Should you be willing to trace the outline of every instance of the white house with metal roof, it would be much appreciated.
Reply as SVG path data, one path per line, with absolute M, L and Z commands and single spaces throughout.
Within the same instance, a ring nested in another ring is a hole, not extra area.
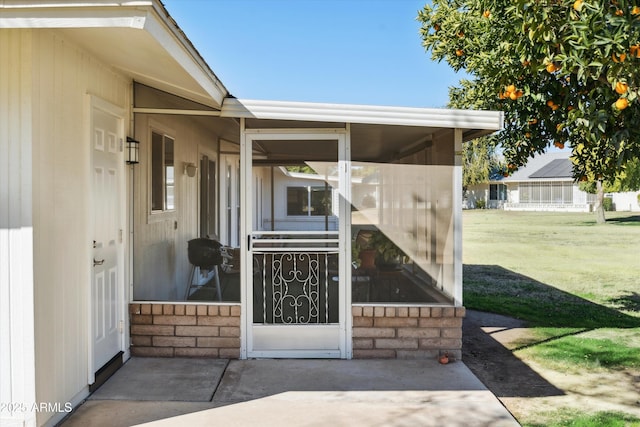
M 232 97 L 158 0 L 6 1 L 0 2 L 0 353 L 0 424 L 10 426 L 55 425 L 131 355 L 239 358 L 259 357 L 410 358 L 434 357 L 441 352 L 460 356 L 463 307 L 461 244 L 461 152 L 464 141 L 501 129 L 503 117 L 499 112 L 242 100 Z M 392 269 L 375 263 L 364 268 L 356 257 L 360 232 L 376 237 L 368 242 L 382 253 L 401 253 Z M 284 167 L 298 167 L 315 176 L 313 185 L 290 184 L 276 172 Z M 231 269 L 211 261 L 208 237 L 215 237 L 233 257 Z M 211 277 L 218 292 L 204 293 Z M 61 403 L 38 408 L 38 402 Z
M 526 165 L 501 181 L 507 186 L 507 202 L 502 206 L 506 210 L 553 211 L 576 212 L 589 212 L 593 209 L 594 196 L 580 190 L 572 175 L 573 166 L 569 157 L 570 151 L 553 151 L 531 158 Z

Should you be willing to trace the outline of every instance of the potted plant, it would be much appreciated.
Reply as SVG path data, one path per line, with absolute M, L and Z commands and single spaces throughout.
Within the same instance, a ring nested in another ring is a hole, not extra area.
M 377 252 L 375 248 L 371 243 L 372 238 L 375 232 L 367 230 L 360 230 L 352 246 L 352 259 L 357 261 L 358 267 L 364 269 L 375 269 L 375 260 Z
M 392 240 L 388 238 L 386 234 L 380 231 L 377 231 L 372 234 L 369 244 L 376 250 L 376 258 L 375 262 L 378 268 L 382 270 L 394 270 L 399 269 L 406 255 Z

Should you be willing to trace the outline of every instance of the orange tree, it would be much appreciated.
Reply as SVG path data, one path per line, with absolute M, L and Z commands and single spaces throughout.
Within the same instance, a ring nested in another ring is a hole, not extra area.
M 595 0 L 434 0 L 418 13 L 423 44 L 435 60 L 445 60 L 456 70 L 464 70 L 471 78 L 461 81 L 461 86 L 450 90 L 451 106 L 459 108 L 481 108 L 502 110 L 505 114 L 505 128 L 494 137 L 502 147 L 509 173 L 526 163 L 527 159 L 552 145 L 571 148 L 575 179 L 583 181 L 614 181 L 630 160 L 640 157 L 640 102 L 638 98 L 640 81 L 640 5 L 624 0 L 599 1 Z M 604 213 L 600 208 L 599 222 L 604 222 Z

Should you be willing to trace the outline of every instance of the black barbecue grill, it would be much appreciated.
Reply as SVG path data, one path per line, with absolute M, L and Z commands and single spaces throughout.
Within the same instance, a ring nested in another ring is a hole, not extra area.
M 223 245 L 216 240 L 205 238 L 197 238 L 188 241 L 188 257 L 191 264 L 205 270 L 210 270 L 215 266 L 221 265 L 223 262 L 223 258 L 221 249 Z
M 217 267 L 223 263 L 222 244 L 216 240 L 205 238 L 197 238 L 188 241 L 188 258 L 191 265 L 191 270 L 185 294 L 185 301 L 189 296 L 191 288 L 199 286 L 193 284 L 193 280 L 196 266 L 201 270 L 214 271 L 217 295 L 219 301 L 221 301 L 221 292 Z

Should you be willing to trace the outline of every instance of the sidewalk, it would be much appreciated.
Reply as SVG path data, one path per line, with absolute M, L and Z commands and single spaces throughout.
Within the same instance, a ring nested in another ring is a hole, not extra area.
M 142 425 L 155 427 L 228 425 L 233 426 L 440 426 L 515 426 L 519 425 L 493 394 L 492 395 L 461 361 L 443 366 L 430 360 L 233 360 L 132 358 L 63 423 L 64 427 L 121 426 Z

